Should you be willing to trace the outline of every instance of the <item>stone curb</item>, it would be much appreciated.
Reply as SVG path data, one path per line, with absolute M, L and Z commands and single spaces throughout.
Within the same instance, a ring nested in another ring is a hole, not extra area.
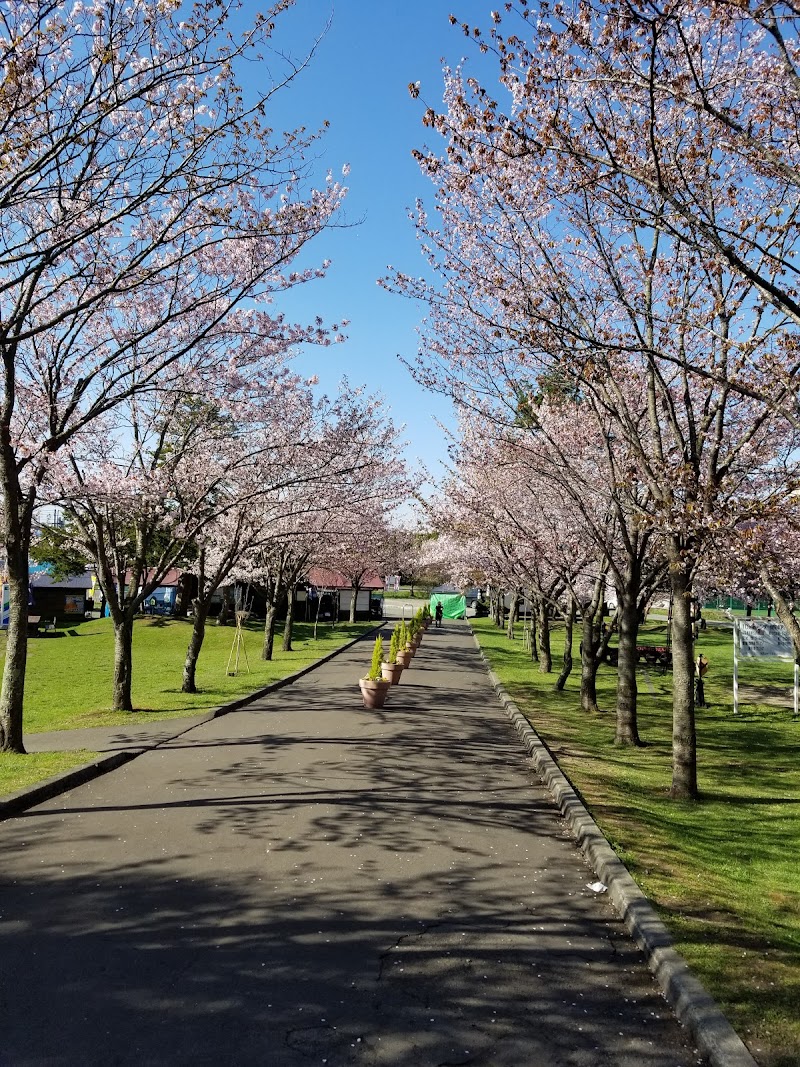
M 114 752 L 60 774 L 0 799 L 0 821 L 17 814 L 113 770 L 145 753 L 177 739 L 199 726 L 214 719 L 243 708 L 264 696 L 291 684 L 373 634 L 387 623 L 383 621 L 312 663 L 243 697 L 214 709 L 188 727 L 167 738 L 162 738 L 153 744 Z
M 14 815 L 111 771 L 141 755 L 145 748 L 138 748 L 115 752 L 86 764 L 82 765 L 6 796 L 0 800 L 0 820 Z
M 547 748 L 500 682 L 472 631 L 474 641 L 487 668 L 490 681 L 506 713 L 513 724 L 545 785 L 555 800 L 578 844 L 600 880 L 607 886 L 611 901 L 647 958 L 648 964 L 678 1019 L 689 1029 L 701 1052 L 708 1057 L 713 1067 L 759 1067 L 756 1062 L 717 1004 L 694 975 L 674 947 L 671 936 L 648 900 L 613 849 Z

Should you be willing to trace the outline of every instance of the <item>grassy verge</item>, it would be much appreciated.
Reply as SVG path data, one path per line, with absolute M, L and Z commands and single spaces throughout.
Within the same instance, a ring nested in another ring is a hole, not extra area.
M 640 669 L 640 733 L 647 747 L 635 750 L 615 748 L 613 716 L 616 670 L 602 666 L 598 682 L 603 716 L 589 718 L 580 712 L 578 671 L 573 673 L 563 694 L 553 691 L 554 675 L 541 675 L 518 641 L 509 642 L 490 620 L 478 619 L 472 624 L 495 671 L 555 756 L 615 848 L 673 933 L 678 948 L 722 1007 L 761 1065 L 784 1067 L 800 1064 L 800 861 L 800 722 L 793 721 L 790 696 L 792 666 L 772 661 L 744 661 L 739 680 L 753 702 L 732 715 L 732 643 L 730 631 L 708 629 L 698 644 L 712 664 L 705 683 L 708 709 L 698 709 L 699 778 L 702 797 L 700 804 L 676 803 L 667 796 L 671 773 L 671 674 Z M 666 632 L 655 625 L 646 627 L 643 641 L 657 642 Z M 553 644 L 559 656 L 563 648 L 563 631 L 557 629 Z
M 97 753 L 87 750 L 78 750 L 67 752 L 49 752 L 20 755 L 9 753 L 0 754 L 0 796 L 7 796 L 17 791 L 37 784 L 73 768 L 84 764 L 97 757 Z
M 244 646 L 239 658 L 239 673 L 231 677 L 227 671 L 235 634 L 233 627 L 209 626 L 198 666 L 197 683 L 200 692 L 191 695 L 180 692 L 182 666 L 191 631 L 189 620 L 162 618 L 142 618 L 135 623 L 133 701 L 137 710 L 132 713 L 110 711 L 113 671 L 113 633 L 110 620 L 94 620 L 60 628 L 55 635 L 32 640 L 29 644 L 24 720 L 24 734 L 102 726 L 118 726 L 198 714 L 231 701 L 305 667 L 374 625 L 365 623 L 320 626 L 315 641 L 312 624 L 296 624 L 292 652 L 281 652 L 279 637 L 272 661 L 261 660 L 262 627 L 256 622 L 247 623 L 244 633 Z M 70 753 L 0 754 L 0 793 L 7 794 L 87 761 L 96 754 L 88 752 Z M 364 660 L 368 666 L 371 649 L 365 647 Z M 0 638 L 0 655 L 5 651 L 5 635 Z

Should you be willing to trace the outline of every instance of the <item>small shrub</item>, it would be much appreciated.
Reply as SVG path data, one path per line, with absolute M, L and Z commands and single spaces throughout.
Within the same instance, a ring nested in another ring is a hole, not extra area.
M 375 641 L 371 666 L 367 678 L 374 681 L 381 680 L 382 676 L 383 646 L 382 636 L 378 636 Z

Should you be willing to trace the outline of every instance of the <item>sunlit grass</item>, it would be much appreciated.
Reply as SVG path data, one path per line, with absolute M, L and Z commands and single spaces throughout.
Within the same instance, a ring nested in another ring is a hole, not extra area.
M 370 627 L 370 623 L 318 627 L 318 640 L 314 641 L 312 624 L 297 624 L 292 652 L 282 653 L 278 636 L 272 661 L 261 660 L 262 631 L 259 623 L 249 622 L 244 632 L 244 650 L 239 657 L 239 673 L 233 677 L 227 673 L 235 632 L 234 628 L 209 625 L 197 670 L 198 694 L 181 693 L 183 662 L 191 631 L 190 620 L 166 618 L 143 618 L 136 621 L 134 631 L 133 714 L 111 711 L 113 668 L 113 635 L 110 619 L 95 620 L 60 629 L 61 637 L 43 637 L 30 641 L 25 699 L 25 732 L 35 732 L 96 726 L 111 726 L 199 712 L 223 704 L 304 667 Z
M 615 748 L 613 715 L 616 670 L 603 666 L 598 677 L 601 717 L 586 717 L 579 708 L 579 669 L 574 671 L 563 694 L 553 691 L 554 676 L 540 675 L 519 641 L 509 642 L 490 620 L 478 619 L 472 624 L 496 672 L 549 747 L 615 848 L 673 932 L 677 946 L 719 1002 L 760 1063 L 784 1067 L 800 1062 L 800 861 L 800 722 L 793 719 L 791 706 L 743 705 L 736 717 L 732 710 L 732 632 L 710 628 L 701 635 L 699 647 L 712 663 L 706 682 L 707 709 L 697 709 L 700 804 L 678 803 L 667 797 L 671 775 L 671 673 L 639 669 L 640 712 L 639 727 L 645 749 Z M 762 700 L 783 699 L 789 702 L 793 665 L 779 662 L 744 660 L 739 680 Z M 647 625 L 642 643 L 661 643 L 666 639 L 664 623 Z M 559 657 L 563 649 L 563 630 L 557 630 L 553 644 Z
M 45 780 L 84 764 L 97 757 L 97 753 L 87 750 L 78 750 L 67 752 L 47 752 L 22 755 L 11 753 L 0 753 L 0 796 L 6 796 L 19 790 L 27 788 Z

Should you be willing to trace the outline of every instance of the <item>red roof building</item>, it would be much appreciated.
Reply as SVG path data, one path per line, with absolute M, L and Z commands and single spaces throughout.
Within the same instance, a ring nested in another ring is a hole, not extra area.
M 311 585 L 321 589 L 352 590 L 352 582 L 340 572 L 319 567 L 311 567 L 308 573 L 308 580 Z M 378 589 L 383 590 L 384 584 L 382 577 L 374 573 L 368 573 L 359 585 L 359 589 Z

